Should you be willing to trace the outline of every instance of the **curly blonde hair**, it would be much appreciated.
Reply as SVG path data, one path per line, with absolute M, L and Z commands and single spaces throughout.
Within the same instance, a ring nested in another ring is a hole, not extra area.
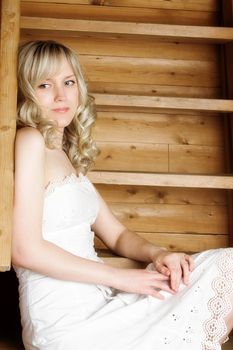
M 79 105 L 71 123 L 64 129 L 63 148 L 75 169 L 79 172 L 85 174 L 93 163 L 99 151 L 91 137 L 91 130 L 96 118 L 94 98 L 88 94 L 87 88 L 80 66 L 77 55 L 73 50 L 60 43 L 53 41 L 31 41 L 20 46 L 18 60 L 18 107 L 17 128 L 28 126 L 36 128 L 40 131 L 44 138 L 47 147 L 53 149 L 53 138 L 58 127 L 57 122 L 44 118 L 36 100 L 35 93 L 35 88 L 39 81 L 43 81 L 57 72 L 59 68 L 62 58 L 66 58 L 72 69 L 77 80 L 79 93 Z

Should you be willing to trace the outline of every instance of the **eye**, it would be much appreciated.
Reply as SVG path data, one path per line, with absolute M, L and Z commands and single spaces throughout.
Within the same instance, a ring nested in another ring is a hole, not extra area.
M 74 85 L 75 83 L 75 81 L 73 80 L 67 80 L 66 82 L 65 80 L 65 85 L 70 86 Z
M 41 89 L 46 89 L 50 86 L 49 85 L 48 83 L 43 83 L 39 85 L 38 88 Z

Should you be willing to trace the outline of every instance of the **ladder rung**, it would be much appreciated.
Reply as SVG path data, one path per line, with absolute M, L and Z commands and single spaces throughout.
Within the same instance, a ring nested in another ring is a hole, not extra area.
M 143 35 L 156 37 L 162 40 L 188 40 L 218 43 L 228 42 L 233 40 L 233 28 L 229 27 L 196 26 L 180 25 L 156 24 L 109 21 L 84 20 L 38 17 L 21 16 L 21 29 L 40 30 L 47 30 L 71 32 L 78 32 L 101 33 L 111 34 L 134 35 Z
M 141 108 L 150 109 L 156 108 L 169 109 L 188 110 L 192 111 L 194 110 L 198 111 L 215 112 L 233 112 L 233 100 L 217 99 L 206 99 L 194 98 L 172 97 L 145 96 L 127 95 L 100 94 L 97 93 L 93 95 L 98 106 L 121 107 Z
M 198 188 L 204 188 L 227 189 L 233 189 L 233 175 L 203 175 L 185 174 L 151 173 L 112 172 L 102 171 L 91 171 L 88 176 L 93 183 L 98 184 L 105 184 L 126 185 L 149 186 L 175 187 Z

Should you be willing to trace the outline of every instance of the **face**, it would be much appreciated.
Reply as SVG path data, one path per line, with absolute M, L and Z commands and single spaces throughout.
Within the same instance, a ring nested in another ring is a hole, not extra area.
M 60 69 L 57 73 L 50 77 L 38 83 L 35 89 L 35 94 L 39 105 L 42 111 L 44 117 L 58 122 L 59 130 L 63 130 L 63 128 L 69 125 L 72 120 L 77 109 L 79 100 L 78 97 L 78 87 L 75 75 L 70 65 L 64 57 L 61 62 Z

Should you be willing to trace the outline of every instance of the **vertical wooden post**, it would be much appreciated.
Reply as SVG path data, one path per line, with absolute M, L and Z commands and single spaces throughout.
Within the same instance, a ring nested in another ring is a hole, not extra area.
M 0 48 L 0 271 L 5 271 L 10 269 L 11 263 L 11 242 L 12 220 L 13 193 L 14 165 L 14 141 L 16 126 L 17 87 L 16 71 L 17 59 L 17 52 L 19 40 L 20 0 L 1 0 L 1 25 Z
M 224 82 L 225 98 L 233 99 L 233 43 L 226 43 L 223 48 L 224 74 L 225 76 L 223 80 Z M 227 132 L 226 132 L 228 152 L 228 167 L 230 172 L 233 173 L 233 114 L 229 114 L 227 118 Z M 227 27 L 233 27 L 233 0 L 222 0 L 222 24 Z M 228 194 L 229 202 L 229 218 L 230 240 L 230 246 L 233 246 L 233 194 L 230 190 Z

